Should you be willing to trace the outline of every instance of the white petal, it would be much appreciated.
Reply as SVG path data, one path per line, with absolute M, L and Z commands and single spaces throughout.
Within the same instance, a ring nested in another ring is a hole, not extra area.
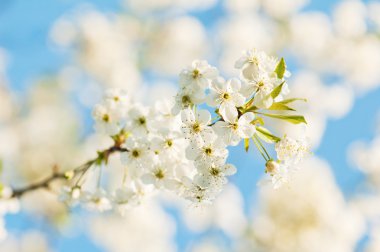
M 226 86 L 226 82 L 225 82 L 224 78 L 220 77 L 216 78 L 212 81 L 212 85 L 211 83 L 213 89 L 218 92 L 224 90 L 225 90 Z
M 216 78 L 218 75 L 219 74 L 217 68 L 213 67 L 211 67 L 208 69 L 203 74 L 203 76 L 210 79 Z
M 223 102 L 220 107 L 219 110 L 219 112 L 222 116 L 224 120 L 228 122 L 233 123 L 235 122 L 238 115 L 238 112 L 236 108 L 232 103 L 228 102 Z
M 254 120 L 255 116 L 253 112 L 249 112 L 244 114 L 239 118 L 238 123 L 239 127 L 240 125 L 249 124 Z
M 207 79 L 202 77 L 202 79 L 201 77 L 198 81 L 198 85 L 202 88 L 206 88 L 209 87 L 210 81 Z
M 255 64 L 248 64 L 243 68 L 242 73 L 243 77 L 248 80 L 253 80 L 258 74 L 258 70 L 259 72 L 258 66 Z
M 215 106 L 219 105 L 218 101 L 217 101 L 219 97 L 219 95 L 216 91 L 212 90 L 211 90 L 207 98 L 207 105 L 211 107 L 217 107 Z
M 151 174 L 145 174 L 141 177 L 141 181 L 146 184 L 154 184 L 156 180 L 156 178 Z
M 241 69 L 247 61 L 247 57 L 246 56 L 242 56 L 242 57 L 238 59 L 235 63 L 234 67 L 238 69 Z
M 241 87 L 241 83 L 239 79 L 235 78 L 233 78 L 228 81 L 229 83 L 229 85 L 232 91 L 233 90 L 235 92 L 239 91 Z
M 244 82 L 244 83 L 241 88 L 240 91 L 240 92 L 244 97 L 249 98 L 253 95 L 253 93 L 256 89 L 256 88 L 253 84 L 248 82 Z
M 273 99 L 271 95 L 269 94 L 264 94 L 263 92 L 259 92 L 255 97 L 254 103 L 257 107 L 262 108 L 269 108 L 273 103 Z
M 193 111 L 190 109 L 186 109 L 181 111 L 181 116 L 182 122 L 186 123 L 189 122 L 194 122 L 195 120 Z
M 190 160 L 195 160 L 199 155 L 199 150 L 198 146 L 194 143 L 191 144 L 187 147 L 185 151 L 186 153 L 186 158 L 188 158 Z
M 164 187 L 169 190 L 175 190 L 179 188 L 180 184 L 179 182 L 173 179 L 165 179 L 163 182 Z
M 229 136 L 229 141 L 230 142 L 226 143 L 232 146 L 235 146 L 239 144 L 240 140 L 242 139 L 239 135 L 235 134 L 232 134 L 232 132 Z
M 199 104 L 203 103 L 206 97 L 206 96 L 203 90 L 201 89 L 197 89 L 192 92 L 195 92 L 191 95 L 191 99 L 194 104 Z
M 231 164 L 224 164 L 226 165 L 222 166 L 223 173 L 228 176 L 235 174 L 237 170 L 235 166 Z
M 236 107 L 239 107 L 244 105 L 245 104 L 245 100 L 246 100 L 244 96 L 239 93 L 235 93 L 231 94 L 232 96 L 232 100 Z
M 212 127 L 217 135 L 222 136 L 228 133 L 229 131 L 230 133 L 229 123 L 222 121 L 218 121 L 218 123 L 217 121 L 213 127 L 212 125 Z
M 211 115 L 209 111 L 205 110 L 199 110 L 197 113 L 197 118 L 199 122 L 205 125 L 209 124 L 211 120 Z
M 255 126 L 254 125 L 244 124 L 246 125 L 239 126 L 238 133 L 241 138 L 251 138 L 255 132 L 256 130 Z

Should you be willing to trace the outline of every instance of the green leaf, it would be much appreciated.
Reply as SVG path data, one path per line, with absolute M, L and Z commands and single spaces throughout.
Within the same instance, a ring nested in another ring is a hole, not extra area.
M 282 83 L 273 89 L 270 95 L 271 95 L 274 100 L 281 92 L 283 85 L 285 82 L 282 82 Z
M 278 137 L 272 134 L 269 130 L 265 128 L 260 126 L 256 126 L 256 132 L 257 136 L 261 138 L 264 141 L 268 143 L 275 143 L 280 141 L 281 139 Z
M 254 125 L 256 124 L 259 124 L 264 125 L 264 121 L 262 117 L 257 117 L 250 123 Z
M 249 140 L 251 139 L 247 138 L 245 139 L 244 140 L 244 147 L 246 152 L 248 152 L 249 148 Z
M 285 104 L 286 104 L 296 101 L 302 101 L 307 102 L 307 99 L 301 98 L 292 98 L 290 99 L 286 99 L 281 101 L 280 103 Z
M 263 115 L 270 117 L 287 121 L 294 124 L 304 123 L 307 124 L 306 120 L 305 120 L 304 116 L 298 115 L 284 115 L 272 114 L 260 113 Z
M 277 103 L 273 103 L 271 107 L 269 107 L 269 110 L 285 110 L 294 111 L 296 110 L 286 105 L 281 102 L 275 102 Z
M 281 79 L 282 79 L 285 73 L 286 69 L 286 64 L 284 58 L 281 58 L 275 69 L 275 73 L 276 73 L 278 78 Z
M 253 106 L 250 107 L 244 110 L 244 112 L 253 112 L 259 108 L 257 107 L 253 105 Z

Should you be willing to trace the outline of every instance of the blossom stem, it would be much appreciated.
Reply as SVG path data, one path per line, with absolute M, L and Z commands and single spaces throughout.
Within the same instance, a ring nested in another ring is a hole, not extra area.
M 257 148 L 264 159 L 266 161 L 270 160 L 266 157 L 261 148 L 255 137 L 252 137 L 252 139 Z
M 258 138 L 256 134 L 255 133 L 254 137 L 264 151 L 266 155 L 268 158 L 269 161 L 271 158 L 266 149 L 263 145 L 259 138 Z

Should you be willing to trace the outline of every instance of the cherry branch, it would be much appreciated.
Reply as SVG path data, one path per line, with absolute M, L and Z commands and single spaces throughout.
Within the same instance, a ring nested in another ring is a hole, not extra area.
M 39 182 L 17 189 L 13 189 L 11 197 L 14 198 L 19 198 L 28 192 L 43 188 L 49 188 L 50 183 L 57 180 L 62 179 L 69 179 L 68 172 L 55 172 L 50 176 Z M 83 172 L 90 168 L 93 164 L 101 164 L 102 162 L 107 163 L 110 155 L 116 152 L 124 152 L 128 151 L 128 149 L 120 147 L 121 144 L 115 143 L 115 145 L 103 151 L 98 152 L 98 156 L 95 158 L 72 170 L 74 176 L 83 171 Z

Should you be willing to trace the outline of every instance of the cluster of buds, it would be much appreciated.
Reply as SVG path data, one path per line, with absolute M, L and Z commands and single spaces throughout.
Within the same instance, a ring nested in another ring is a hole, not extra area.
M 101 210 L 116 209 L 123 210 L 140 201 L 142 197 L 154 191 L 161 190 L 170 191 L 195 203 L 212 202 L 221 191 L 231 175 L 237 171 L 234 165 L 227 163 L 228 153 L 228 146 L 236 146 L 243 140 L 246 151 L 252 142 L 266 161 L 266 173 L 270 175 L 275 189 L 287 181 L 293 167 L 308 151 L 303 142 L 286 137 L 282 139 L 272 134 L 264 125 L 264 118 L 269 117 L 294 123 L 306 123 L 304 116 L 276 113 L 272 111 L 295 111 L 288 105 L 300 98 L 283 99 L 289 92 L 285 78 L 290 76 L 283 59 L 279 60 L 256 50 L 248 50 L 234 65 L 240 72 L 239 76 L 229 79 L 222 78 L 217 69 L 204 61 L 196 60 L 179 74 L 180 89 L 174 99 L 163 100 L 150 107 L 131 101 L 125 91 L 115 89 L 107 91 L 103 102 L 95 107 L 93 114 L 96 130 L 113 138 L 116 143 L 111 152 L 120 152 L 120 161 L 125 168 L 123 182 L 115 191 L 107 192 L 99 186 L 92 192 L 81 191 L 81 185 L 86 178 L 85 173 L 93 165 L 98 165 L 99 179 L 102 171 L 102 166 L 106 165 L 110 152 L 102 153 L 97 160 L 78 173 L 80 177 L 74 185 L 65 189 L 63 200 L 68 202 L 80 201 L 90 208 L 96 207 Z M 261 141 L 275 144 L 277 159 L 271 158 Z

